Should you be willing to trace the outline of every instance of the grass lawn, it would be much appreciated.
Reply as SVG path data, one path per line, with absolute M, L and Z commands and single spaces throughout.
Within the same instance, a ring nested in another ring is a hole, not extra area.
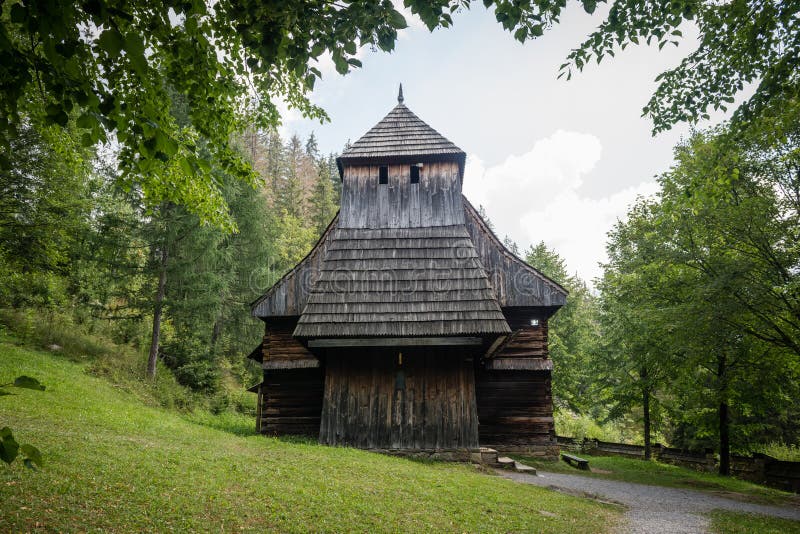
M 785 505 L 794 503 L 800 505 L 800 498 L 796 495 L 734 478 L 724 477 L 711 473 L 702 473 L 694 470 L 662 463 L 631 458 L 608 456 L 594 456 L 581 453 L 577 455 L 588 460 L 593 472 L 581 471 L 561 461 L 542 461 L 523 456 L 514 456 L 525 463 L 543 471 L 577 474 L 637 483 L 699 490 L 720 494 L 727 497 L 740 499 L 763 504 Z
M 86 375 L 84 365 L 43 353 L 0 342 L 0 381 L 9 381 L 22 374 L 37 378 L 48 387 L 45 392 L 19 390 L 16 395 L 0 397 L 0 426 L 10 425 L 18 442 L 36 445 L 44 454 L 45 468 L 33 473 L 17 462 L 10 468 L 0 464 L 0 532 L 108 530 L 297 531 L 605 532 L 619 530 L 620 509 L 483 474 L 470 465 L 418 462 L 354 450 L 242 435 L 253 422 L 241 417 L 215 418 L 203 415 L 186 416 L 167 410 L 145 406 L 136 397 L 100 378 Z
M 710 529 L 712 533 L 721 534 L 800 534 L 800 522 L 751 514 L 717 510 L 709 514 L 711 521 Z

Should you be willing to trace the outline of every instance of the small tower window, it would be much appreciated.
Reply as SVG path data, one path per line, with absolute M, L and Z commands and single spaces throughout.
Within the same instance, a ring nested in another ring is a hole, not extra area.
M 530 325 L 536 327 L 540 326 L 539 325 L 539 319 L 537 318 L 535 319 L 531 319 L 530 321 Z
M 388 184 L 388 166 L 379 166 L 379 184 Z
M 420 167 L 418 163 L 417 165 L 412 165 L 410 168 L 410 183 L 415 184 L 419 183 L 419 182 Z

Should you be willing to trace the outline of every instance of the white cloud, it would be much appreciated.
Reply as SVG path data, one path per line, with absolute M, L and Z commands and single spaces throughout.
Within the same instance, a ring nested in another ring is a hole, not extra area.
M 612 193 L 602 198 L 592 198 L 581 193 L 581 186 L 601 158 L 603 148 L 598 138 L 590 134 L 559 130 L 548 137 L 537 141 L 531 150 L 519 156 L 509 156 L 503 163 L 488 168 L 474 155 L 468 159 L 464 182 L 464 192 L 473 204 L 484 206 L 500 237 L 507 235 L 523 248 L 542 240 L 565 258 L 569 269 L 576 272 L 588 282 L 600 275 L 599 262 L 605 261 L 606 234 L 617 220 L 624 217 L 630 204 L 640 195 L 649 196 L 657 190 L 655 182 L 650 181 Z

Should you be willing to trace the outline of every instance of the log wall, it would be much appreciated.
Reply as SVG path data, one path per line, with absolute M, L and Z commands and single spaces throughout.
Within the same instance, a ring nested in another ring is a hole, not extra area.
M 316 438 L 319 433 L 322 404 L 324 376 L 322 370 L 318 368 L 265 370 L 261 393 L 260 420 L 257 426 L 263 435 L 302 435 Z
M 478 411 L 480 444 L 503 451 L 526 450 L 540 448 L 557 447 L 553 416 L 550 371 L 510 370 L 489 370 L 479 367 L 476 372 L 476 394 Z
M 285 369 L 319 367 L 319 361 L 302 343 L 292 336 L 298 320 L 298 317 L 275 317 L 268 320 L 266 324 L 266 330 L 263 345 L 263 369 Z
M 320 436 L 320 443 L 371 449 L 458 449 L 478 447 L 477 419 L 472 358 L 463 349 L 416 349 L 403 351 L 402 365 L 398 364 L 398 350 L 373 349 L 330 351 L 326 357 L 326 376 Z

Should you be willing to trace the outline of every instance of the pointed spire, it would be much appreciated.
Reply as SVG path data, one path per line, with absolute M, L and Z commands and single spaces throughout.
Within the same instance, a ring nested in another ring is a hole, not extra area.
M 398 103 L 402 104 L 404 101 L 403 92 L 402 83 L 400 83 L 399 88 L 398 99 Z

